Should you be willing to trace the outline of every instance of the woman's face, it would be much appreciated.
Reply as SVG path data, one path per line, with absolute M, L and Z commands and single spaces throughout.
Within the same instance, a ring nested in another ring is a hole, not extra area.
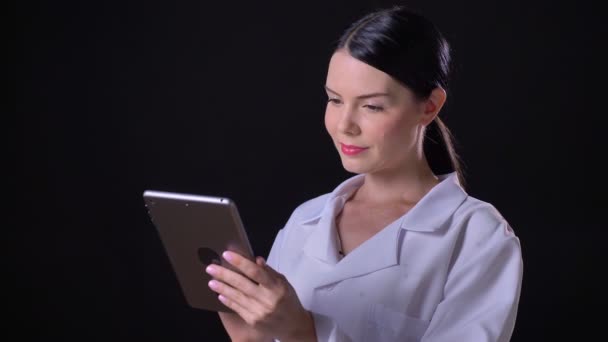
M 342 49 L 332 55 L 329 65 L 326 83 L 328 99 L 325 115 L 325 125 L 338 151 L 345 169 L 353 173 L 372 173 L 382 171 L 389 171 L 407 167 L 409 161 L 416 157 L 417 149 L 425 127 L 435 116 L 425 115 L 425 102 L 417 100 L 412 92 L 385 73 L 352 57 Z

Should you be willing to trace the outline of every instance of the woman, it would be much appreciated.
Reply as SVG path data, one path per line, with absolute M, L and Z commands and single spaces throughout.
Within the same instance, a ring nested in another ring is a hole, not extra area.
M 325 124 L 346 170 L 357 175 L 343 182 L 332 192 L 305 202 L 294 211 L 284 228 L 278 234 L 266 263 L 260 256 L 254 263 L 234 253 L 224 252 L 225 259 L 243 272 L 246 278 L 216 264 L 206 269 L 214 278 L 209 285 L 218 294 L 221 301 L 237 313 L 219 313 L 232 340 L 334 341 L 509 341 L 514 326 L 522 278 L 521 246 L 508 223 L 492 205 L 467 195 L 462 186 L 462 176 L 448 130 L 437 116 L 445 102 L 450 58 L 448 44 L 431 22 L 403 7 L 394 7 L 368 14 L 346 30 L 330 60 L 325 87 L 329 98 L 325 116 Z M 451 167 L 451 173 L 438 173 L 446 159 Z

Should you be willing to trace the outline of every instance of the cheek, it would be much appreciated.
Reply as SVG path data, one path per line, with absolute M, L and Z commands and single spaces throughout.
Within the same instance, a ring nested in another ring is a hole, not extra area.
M 330 110 L 328 107 L 325 112 L 324 120 L 326 129 L 329 134 L 333 137 L 335 130 L 336 124 L 336 120 L 335 115 L 332 115 Z
M 383 125 L 378 130 L 378 135 L 382 141 L 384 141 L 386 145 L 400 149 L 411 144 L 411 140 L 414 138 L 414 134 L 415 126 L 405 120 L 399 120 L 401 121 L 388 122 Z

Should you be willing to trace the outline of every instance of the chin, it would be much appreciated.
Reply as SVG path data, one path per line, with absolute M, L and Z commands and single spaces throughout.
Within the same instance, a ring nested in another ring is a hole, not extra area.
M 361 163 L 349 161 L 346 161 L 342 160 L 342 164 L 344 169 L 348 172 L 352 173 L 357 174 L 367 173 L 369 171 L 369 167 Z

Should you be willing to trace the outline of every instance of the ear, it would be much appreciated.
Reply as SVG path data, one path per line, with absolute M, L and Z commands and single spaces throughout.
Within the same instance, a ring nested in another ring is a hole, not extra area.
M 426 100 L 424 100 L 422 108 L 423 111 L 420 119 L 422 124 L 426 126 L 431 123 L 438 114 L 443 106 L 446 100 L 447 96 L 446 91 L 441 87 L 439 86 L 434 89 Z

